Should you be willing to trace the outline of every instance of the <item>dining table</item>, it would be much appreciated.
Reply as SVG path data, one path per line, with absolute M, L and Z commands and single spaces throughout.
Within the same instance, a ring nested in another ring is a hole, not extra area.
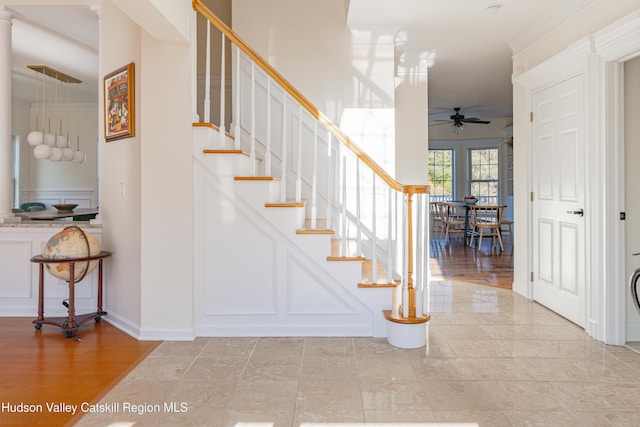
M 483 208 L 499 207 L 506 208 L 506 205 L 487 204 L 487 205 L 474 204 L 470 204 L 463 201 L 450 201 L 446 202 L 442 202 L 445 207 L 449 206 L 454 207 L 461 207 L 465 209 L 464 241 L 465 247 L 469 245 L 469 238 L 471 237 L 472 231 L 469 227 L 469 215 L 470 209 L 474 207 Z
M 76 208 L 72 210 L 64 210 L 49 209 L 37 211 L 19 212 L 14 215 L 19 216 L 33 220 L 55 220 L 77 216 L 94 215 L 98 214 L 99 212 L 98 208 Z

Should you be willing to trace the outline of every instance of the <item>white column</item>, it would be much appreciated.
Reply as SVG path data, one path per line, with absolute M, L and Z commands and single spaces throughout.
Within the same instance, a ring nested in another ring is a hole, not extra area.
M 428 178 L 428 125 L 425 119 L 428 114 L 428 69 L 431 58 L 425 54 L 405 53 L 397 68 L 396 75 L 399 82 L 395 91 L 395 136 L 396 140 L 395 153 L 395 179 L 404 184 L 427 184 Z
M 11 210 L 12 186 L 12 158 L 12 60 L 11 21 L 12 15 L 4 9 L 4 6 L 0 6 L 0 91 L 3 95 L 0 99 L 0 169 L 2 176 L 0 176 L 0 222 L 12 222 L 19 221 L 14 215 Z

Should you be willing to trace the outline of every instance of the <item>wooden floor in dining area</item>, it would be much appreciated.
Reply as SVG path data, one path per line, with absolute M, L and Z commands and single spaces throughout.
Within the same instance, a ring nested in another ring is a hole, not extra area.
M 504 250 L 493 248 L 491 239 L 485 239 L 479 249 L 474 242 L 474 247 L 465 246 L 461 240 L 450 239 L 447 243 L 444 239 L 431 239 L 430 249 L 431 253 L 430 265 L 432 277 L 486 285 L 507 289 L 512 289 L 513 279 L 513 249 L 511 240 L 506 235 L 503 239 Z
M 60 407 L 46 406 L 60 404 L 78 405 L 98 402 L 103 395 L 161 343 L 157 341 L 139 341 L 104 321 L 97 323 L 90 322 L 82 326 L 78 332 L 79 341 L 74 338 L 66 339 L 57 326 L 43 325 L 42 330 L 35 330 L 32 322 L 33 318 L 21 317 L 17 318 L 0 318 L 0 404 L 5 405 L 0 412 L 0 426 L 58 426 L 73 425 L 79 418 L 79 405 L 75 416 L 68 412 L 54 412 Z M 12 412 L 16 409 L 26 409 L 19 404 L 28 405 L 37 412 Z

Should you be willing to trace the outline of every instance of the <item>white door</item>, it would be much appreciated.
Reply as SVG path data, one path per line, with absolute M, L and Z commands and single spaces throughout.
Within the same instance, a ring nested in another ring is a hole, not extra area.
M 533 299 L 581 326 L 585 327 L 585 277 L 585 219 L 590 212 L 584 212 L 585 174 L 585 156 L 583 88 L 582 76 L 577 76 L 533 95 L 533 139 L 533 201 L 532 205 L 533 235 Z

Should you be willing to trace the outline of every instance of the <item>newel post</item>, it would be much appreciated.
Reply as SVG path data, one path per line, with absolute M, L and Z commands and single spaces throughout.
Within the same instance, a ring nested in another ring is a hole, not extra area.
M 387 336 L 389 343 L 397 347 L 406 348 L 417 348 L 426 345 L 426 324 L 431 316 L 424 313 L 423 298 L 427 276 L 426 272 L 428 260 L 426 255 L 425 246 L 426 229 L 428 210 L 426 206 L 426 200 L 429 190 L 429 186 L 423 185 L 404 185 L 403 190 L 403 259 L 403 278 L 402 283 L 395 291 L 396 297 L 401 292 L 401 298 L 394 298 L 393 309 L 383 311 L 387 322 Z

